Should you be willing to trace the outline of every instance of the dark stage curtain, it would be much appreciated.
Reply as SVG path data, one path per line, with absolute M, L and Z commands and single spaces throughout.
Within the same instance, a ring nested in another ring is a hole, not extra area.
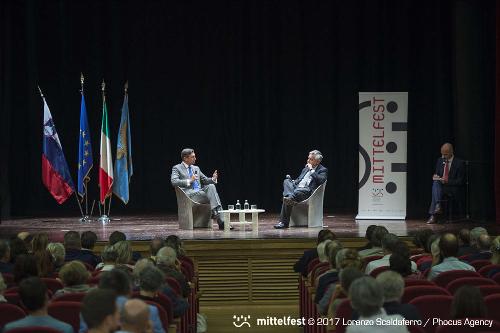
M 495 138 L 495 1 L 302 1 L 292 0 L 270 1 L 0 1 L 0 26 L 1 184 L 2 216 L 33 216 L 78 214 L 75 198 L 59 207 L 41 183 L 42 102 L 37 91 L 38 84 L 45 93 L 75 181 L 78 143 L 80 71 L 86 75 L 86 99 L 94 151 L 94 167 L 90 184 L 92 196 L 97 199 L 97 177 L 101 110 L 100 81 L 106 80 L 112 144 L 115 149 L 125 79 L 130 81 L 129 98 L 135 174 L 132 179 L 130 204 L 126 207 L 114 199 L 112 214 L 172 213 L 176 211 L 175 195 L 169 181 L 171 166 L 179 162 L 182 147 L 195 147 L 201 169 L 208 175 L 218 168 L 220 176 L 219 190 L 225 205 L 246 199 L 272 212 L 279 211 L 282 181 L 286 173 L 296 176 L 305 163 L 308 151 L 319 148 L 325 155 L 324 164 L 330 171 L 325 200 L 325 212 L 354 213 L 357 209 L 358 157 L 358 91 L 409 91 L 408 152 L 408 216 L 425 217 L 430 198 L 431 177 L 441 143 L 448 141 L 455 143 L 457 156 L 471 161 L 471 215 L 478 219 L 493 219 L 495 213 L 494 184 Z

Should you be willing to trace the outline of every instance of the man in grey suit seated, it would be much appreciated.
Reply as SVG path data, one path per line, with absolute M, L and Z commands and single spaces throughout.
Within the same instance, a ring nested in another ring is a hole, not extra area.
M 308 199 L 317 187 L 318 187 L 327 180 L 328 170 L 327 168 L 320 164 L 323 158 L 322 154 L 319 150 L 314 150 L 309 153 L 306 165 L 297 179 L 292 180 L 288 174 L 284 181 L 283 200 L 279 223 L 274 226 L 275 229 L 283 229 L 288 228 L 292 207 L 299 202 Z
M 194 165 L 196 161 L 196 156 L 194 150 L 190 148 L 186 148 L 182 150 L 181 155 L 182 162 L 172 167 L 171 182 L 174 187 L 177 186 L 181 188 L 193 201 L 200 203 L 206 203 L 211 205 L 212 213 L 212 218 L 216 219 L 220 230 L 224 230 L 224 223 L 219 212 L 222 208 L 219 196 L 217 192 L 215 184 L 217 184 L 218 173 L 216 169 L 211 178 L 209 178 L 203 174 L 198 166 Z

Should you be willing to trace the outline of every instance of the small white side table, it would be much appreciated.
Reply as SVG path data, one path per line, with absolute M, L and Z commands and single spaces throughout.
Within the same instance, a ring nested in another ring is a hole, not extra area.
M 248 224 L 252 224 L 252 231 L 258 231 L 258 214 L 266 211 L 262 209 L 235 209 L 231 210 L 224 210 L 218 211 L 223 214 L 224 220 L 224 231 L 229 233 L 231 224 L 236 225 L 240 224 L 244 226 Z M 230 218 L 231 214 L 239 214 L 239 221 L 230 222 Z M 252 221 L 246 221 L 245 219 L 245 214 L 252 214 Z

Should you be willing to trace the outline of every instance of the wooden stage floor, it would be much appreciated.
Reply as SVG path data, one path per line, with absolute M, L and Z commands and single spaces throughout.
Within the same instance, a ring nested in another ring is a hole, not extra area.
M 180 230 L 177 221 L 177 215 L 138 216 L 120 216 L 112 217 L 112 221 L 105 226 L 96 221 L 86 224 L 80 223 L 77 218 L 54 218 L 46 217 L 3 220 L 0 225 L 0 238 L 10 237 L 21 231 L 27 231 L 32 233 L 41 232 L 47 232 L 51 241 L 62 241 L 64 233 L 71 230 L 82 232 L 88 230 L 92 230 L 97 234 L 100 241 L 107 240 L 112 232 L 118 230 L 124 232 L 129 240 L 149 240 L 156 236 L 165 237 L 172 234 L 178 235 L 181 239 L 192 240 L 243 239 L 305 238 L 310 239 L 315 239 L 320 228 L 291 228 L 283 230 L 277 230 L 272 227 L 278 220 L 277 214 L 262 214 L 259 218 L 259 226 L 258 231 L 252 231 L 249 225 L 244 231 L 242 226 L 236 226 L 234 230 L 229 232 L 219 231 L 216 224 L 211 229 Z M 450 231 L 455 232 L 462 228 L 472 228 L 478 226 L 484 226 L 493 235 L 499 234 L 500 227 L 493 223 L 481 223 L 470 221 L 466 221 L 450 224 L 427 225 L 424 220 L 391 221 L 385 220 L 355 220 L 354 215 L 332 215 L 326 214 L 324 218 L 324 226 L 333 230 L 340 238 L 347 238 L 364 237 L 367 226 L 371 224 L 383 225 L 387 227 L 389 231 L 399 236 L 409 236 L 418 230 L 429 228 L 438 232 Z

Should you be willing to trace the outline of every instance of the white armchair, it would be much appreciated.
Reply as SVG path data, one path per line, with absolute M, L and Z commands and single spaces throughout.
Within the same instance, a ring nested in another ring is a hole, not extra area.
M 175 191 L 177 199 L 178 211 L 178 217 L 179 225 L 180 229 L 191 230 L 194 228 L 212 228 L 211 221 L 211 208 L 209 204 L 204 204 L 198 203 L 194 201 L 189 197 L 186 194 L 182 189 L 176 186 Z
M 313 227 L 323 227 L 323 204 L 324 194 L 326 186 L 326 180 L 323 184 L 316 188 L 309 198 L 305 200 L 298 203 L 293 207 L 292 212 L 290 218 L 290 226 L 315 228 Z

